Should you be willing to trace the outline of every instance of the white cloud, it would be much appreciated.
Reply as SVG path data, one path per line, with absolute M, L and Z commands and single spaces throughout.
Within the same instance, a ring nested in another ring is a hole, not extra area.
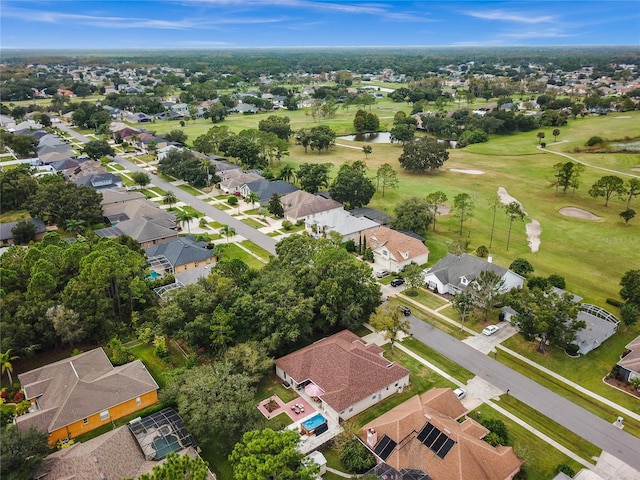
M 475 18 L 486 20 L 496 20 L 508 22 L 513 22 L 529 24 L 550 23 L 557 21 L 557 17 L 549 15 L 535 15 L 525 12 L 513 12 L 497 9 L 499 10 L 477 11 L 469 11 L 464 13 Z

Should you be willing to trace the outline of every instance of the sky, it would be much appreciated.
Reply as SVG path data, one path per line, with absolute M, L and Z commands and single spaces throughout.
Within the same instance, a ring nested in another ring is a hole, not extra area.
M 486 46 L 615 45 L 640 45 L 640 0 L 625 1 L 609 0 L 550 0 L 498 2 L 494 1 L 430 0 L 415 1 L 381 0 L 364 1 L 342 0 L 92 0 L 0 0 L 0 49 L 171 49 L 263 47 L 414 46 Z

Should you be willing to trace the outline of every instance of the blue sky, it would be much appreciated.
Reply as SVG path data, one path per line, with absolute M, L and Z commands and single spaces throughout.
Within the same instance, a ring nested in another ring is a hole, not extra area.
M 261 0 L 2 0 L 0 4 L 0 39 L 2 48 L 48 48 L 71 49 L 282 47 L 305 46 L 533 46 L 556 45 L 640 45 L 640 1 L 554 0 L 496 2 L 490 1 L 425 0 L 421 1 Z

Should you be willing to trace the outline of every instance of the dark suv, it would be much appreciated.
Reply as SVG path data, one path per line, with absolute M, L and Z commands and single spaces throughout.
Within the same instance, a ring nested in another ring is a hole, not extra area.
M 399 306 L 401 312 L 402 312 L 404 316 L 408 316 L 411 315 L 411 310 L 406 306 L 401 305 L 400 308 Z
M 405 280 L 401 278 L 394 278 L 390 283 L 391 286 L 393 287 L 397 287 L 404 284 L 405 282 Z

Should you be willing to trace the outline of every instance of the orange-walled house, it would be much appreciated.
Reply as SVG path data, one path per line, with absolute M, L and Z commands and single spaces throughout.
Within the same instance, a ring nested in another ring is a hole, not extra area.
M 33 427 L 49 434 L 49 444 L 54 445 L 58 440 L 72 438 L 100 427 L 105 424 L 157 403 L 158 399 L 158 385 L 141 361 L 137 360 L 117 367 L 113 366 L 102 348 L 98 348 L 18 375 L 26 398 L 33 403 L 29 413 L 16 417 L 15 422 L 20 431 Z

